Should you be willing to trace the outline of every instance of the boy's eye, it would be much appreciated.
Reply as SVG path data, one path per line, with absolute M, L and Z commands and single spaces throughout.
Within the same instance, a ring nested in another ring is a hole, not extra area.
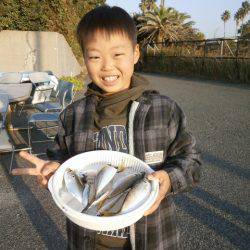
M 118 57 L 125 54 L 122 53 L 117 53 L 116 52 L 115 57 Z
M 101 57 L 97 56 L 89 56 L 89 59 L 99 59 Z

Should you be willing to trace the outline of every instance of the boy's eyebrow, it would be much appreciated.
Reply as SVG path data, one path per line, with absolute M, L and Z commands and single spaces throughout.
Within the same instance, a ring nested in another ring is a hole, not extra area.
M 123 45 L 118 45 L 111 48 L 111 50 L 113 50 L 119 48 L 124 48 L 127 46 Z M 91 48 L 86 48 L 87 51 L 99 51 L 97 52 L 102 51 L 96 48 L 93 48 L 89 47 Z
M 118 45 L 111 48 L 112 49 L 123 48 L 127 47 L 124 45 Z
M 94 48 L 86 48 L 86 51 L 89 51 L 87 52 L 92 51 L 100 51 L 98 49 Z

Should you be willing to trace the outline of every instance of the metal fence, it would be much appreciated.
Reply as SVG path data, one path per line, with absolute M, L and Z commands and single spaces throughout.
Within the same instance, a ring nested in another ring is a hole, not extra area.
M 211 79 L 218 79 L 246 82 L 250 81 L 250 68 L 249 70 L 250 62 L 250 39 L 243 39 L 239 38 L 235 39 L 224 39 L 213 39 L 198 41 L 183 41 L 159 43 L 150 44 L 141 48 L 142 52 L 142 55 L 140 63 L 137 68 L 139 70 L 157 72 L 180 73 L 183 75 L 205 76 Z
M 163 53 L 168 56 L 185 57 L 209 57 L 228 58 L 226 57 L 233 58 L 245 58 L 250 59 L 250 39 L 244 39 L 240 38 L 234 39 L 225 39 L 221 38 L 219 39 L 212 39 L 193 41 L 179 41 L 173 42 L 155 43 L 149 44 L 142 49 L 145 53 L 150 55 L 163 54 Z

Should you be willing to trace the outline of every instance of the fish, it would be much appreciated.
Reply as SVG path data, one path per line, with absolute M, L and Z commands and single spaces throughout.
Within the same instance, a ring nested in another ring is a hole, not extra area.
M 66 187 L 65 181 L 63 178 L 63 182 L 61 188 L 59 190 L 59 195 L 63 203 L 64 204 L 68 206 L 76 211 L 81 212 L 85 207 L 86 206 L 81 203 L 80 203 L 78 199 L 77 199 L 69 192 L 68 191 Z
M 88 206 L 89 202 L 90 186 L 87 182 L 84 186 L 82 194 L 82 204 L 83 208 L 82 210 L 86 208 Z
M 145 174 L 143 173 L 136 172 L 132 171 L 129 169 L 125 169 L 121 172 L 117 172 L 114 176 L 112 180 L 108 183 L 96 197 L 97 202 L 99 202 L 108 197 L 109 198 L 111 198 L 123 192 L 133 186 L 137 180 L 143 178 Z
M 110 164 L 105 164 L 98 173 L 92 172 L 86 172 L 75 170 L 75 171 L 68 168 L 65 171 L 63 180 L 62 197 L 66 204 L 77 211 L 80 212 L 95 216 L 109 216 L 126 213 L 132 210 L 144 202 L 148 196 L 151 190 L 151 186 L 147 178 L 145 180 L 146 172 L 136 167 L 125 167 L 123 163 L 118 166 L 113 166 Z
M 98 211 L 97 216 L 111 216 L 119 213 L 123 205 L 124 201 L 125 200 L 127 195 L 129 191 L 130 190 L 126 190 L 126 191 L 115 196 L 111 198 L 106 199 L 102 202 L 100 203 L 98 207 Z
M 134 172 L 129 169 L 125 169 L 123 172 L 117 173 L 112 182 L 112 187 L 109 189 L 111 189 L 109 193 L 109 198 L 111 198 L 117 195 L 118 194 L 122 193 L 126 190 L 132 187 L 138 180 L 143 178 L 146 175 L 143 173 L 138 173 Z
M 89 205 L 95 200 L 96 192 L 96 176 L 92 175 L 87 175 L 86 181 L 89 186 L 88 201 L 88 205 Z
M 98 196 L 102 195 L 101 192 L 105 187 L 113 178 L 117 172 L 117 167 L 114 167 L 108 164 L 106 166 L 105 164 L 99 172 L 98 171 L 96 182 L 96 197 L 100 197 Z
M 88 209 L 83 209 L 85 210 L 81 212 L 89 215 L 96 216 L 97 216 L 98 212 L 98 204 L 96 204 L 92 203 L 91 205 L 86 208 Z
M 60 192 L 60 197 L 63 202 L 63 204 L 67 205 L 68 206 L 72 209 L 73 209 L 78 212 L 81 212 L 85 207 L 85 205 L 79 202 L 71 193 L 67 192 L 67 190 L 63 189 L 61 189 Z
M 146 201 L 150 194 L 151 190 L 151 185 L 149 181 L 145 176 L 144 178 L 138 181 L 137 182 L 130 190 L 127 196 L 121 209 L 120 214 L 128 213 L 144 203 Z
M 113 178 L 99 194 L 93 203 L 93 205 L 100 204 L 106 199 L 110 199 L 124 192 L 133 186 L 138 180 L 143 178 L 145 174 L 143 173 L 136 173 L 132 172 L 129 170 L 124 170 L 124 171 L 117 173 Z
M 65 172 L 64 175 L 64 180 L 67 191 L 73 196 L 81 203 L 83 202 L 83 194 L 84 188 L 83 183 L 84 183 L 82 178 L 81 178 L 72 170 L 68 168 Z

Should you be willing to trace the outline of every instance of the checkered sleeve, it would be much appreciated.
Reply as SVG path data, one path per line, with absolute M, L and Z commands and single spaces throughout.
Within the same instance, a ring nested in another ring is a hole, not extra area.
M 169 175 L 171 183 L 171 194 L 175 194 L 189 190 L 193 187 L 199 182 L 200 176 L 200 165 L 201 167 L 200 155 L 195 148 L 196 141 L 193 135 L 186 130 L 186 117 L 182 110 L 176 102 L 174 102 L 172 108 L 171 113 L 171 117 L 169 121 L 169 128 L 170 144 L 167 150 L 167 156 L 163 168 Z

